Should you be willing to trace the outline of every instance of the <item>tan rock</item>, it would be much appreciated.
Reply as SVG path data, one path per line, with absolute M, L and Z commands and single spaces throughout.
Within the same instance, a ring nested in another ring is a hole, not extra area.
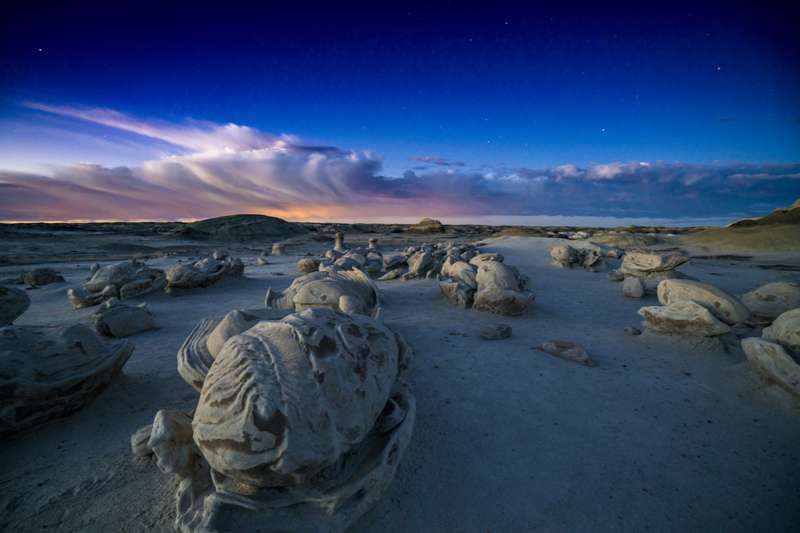
M 743 295 L 741 299 L 742 303 L 750 310 L 753 315 L 759 319 L 769 321 L 773 320 L 783 313 L 795 308 L 800 308 L 800 284 L 788 282 L 772 282 L 764 285 Z
M 594 362 L 589 356 L 584 348 L 580 344 L 569 341 L 564 341 L 555 340 L 548 341 L 536 348 L 553 356 L 577 362 L 585 366 L 595 366 Z
M 740 342 L 750 364 L 769 382 L 775 383 L 796 396 L 800 396 L 800 366 L 779 344 L 758 338 L 746 338 Z
M 634 276 L 626 277 L 623 283 L 623 296 L 631 298 L 641 298 L 644 294 L 645 289 L 644 285 L 640 279 Z
M 771 325 L 763 330 L 762 337 L 766 340 L 778 343 L 792 353 L 796 355 L 800 356 L 800 307 L 783 313 L 776 318 Z
M 638 314 L 644 318 L 644 325 L 647 329 L 661 333 L 697 336 L 715 336 L 730 332 L 730 327 L 716 318 L 710 311 L 703 306 L 687 299 L 686 301 L 678 301 L 665 306 L 650 306 L 639 309 Z
M 737 298 L 718 288 L 708 284 L 690 280 L 668 279 L 659 283 L 657 290 L 659 302 L 664 305 L 682 301 L 693 301 L 709 309 L 717 318 L 730 325 L 748 321 L 750 317 L 750 311 Z
M 639 276 L 655 272 L 663 272 L 671 270 L 686 262 L 690 259 L 682 254 L 672 253 L 664 253 L 635 251 L 631 251 L 626 253 L 619 271 L 625 274 Z

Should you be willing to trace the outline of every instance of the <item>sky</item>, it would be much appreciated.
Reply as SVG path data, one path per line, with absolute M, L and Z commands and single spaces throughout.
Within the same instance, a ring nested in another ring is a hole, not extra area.
M 557 8 L 494 2 L 474 7 L 466 3 L 270 3 L 261 7 L 238 6 L 232 1 L 214 9 L 190 4 L 165 8 L 150 2 L 51 6 L 13 1 L 0 22 L 0 220 L 155 220 L 194 219 L 242 212 L 270 214 L 296 220 L 385 220 L 432 216 L 447 220 L 479 218 L 596 217 L 623 219 L 728 220 L 766 213 L 800 198 L 800 43 L 796 29 L 800 7 L 768 2 L 696 6 L 679 3 L 561 3 Z

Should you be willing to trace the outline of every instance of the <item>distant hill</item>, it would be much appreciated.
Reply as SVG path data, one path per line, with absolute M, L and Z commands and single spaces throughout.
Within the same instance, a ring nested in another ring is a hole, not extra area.
M 443 224 L 439 220 L 428 218 L 423 218 L 421 221 L 408 227 L 408 232 L 421 233 L 442 233 L 446 231 Z
M 791 224 L 796 225 L 800 224 L 800 199 L 798 199 L 788 208 L 778 208 L 768 215 L 759 218 L 749 219 L 738 221 L 728 227 L 747 227 L 762 226 L 784 224 Z
M 768 215 L 758 218 L 743 220 L 734 223 L 724 228 L 713 228 L 694 233 L 684 238 L 685 244 L 720 250 L 744 250 L 768 252 L 795 251 L 800 251 L 800 198 L 787 209 L 777 209 Z
M 292 223 L 276 217 L 250 214 L 241 214 L 212 218 L 186 224 L 175 231 L 176 234 L 190 238 L 241 241 L 267 239 L 281 239 L 308 233 L 307 229 L 298 224 Z

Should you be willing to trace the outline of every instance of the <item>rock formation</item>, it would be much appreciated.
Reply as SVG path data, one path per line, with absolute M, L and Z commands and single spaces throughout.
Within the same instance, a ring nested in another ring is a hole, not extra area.
M 168 284 L 163 270 L 151 268 L 135 259 L 92 269 L 92 275 L 84 284 L 82 288 L 76 289 L 70 289 L 67 292 L 68 299 L 74 309 L 97 305 L 113 297 L 123 299 L 135 297 L 163 289 Z
M 350 270 L 334 270 L 316 272 L 297 277 L 288 288 L 279 295 L 273 294 L 270 288 L 265 299 L 267 308 L 289 309 L 293 311 L 299 311 L 314 307 L 324 307 L 350 314 L 361 314 L 376 317 L 380 313 L 379 296 L 378 289 L 367 275 L 358 269 Z
M 646 290 L 654 290 L 659 282 L 665 279 L 681 278 L 687 278 L 687 276 L 674 269 L 690 260 L 687 256 L 676 253 L 664 253 L 641 251 L 630 251 L 625 253 L 622 263 L 617 272 L 626 277 L 638 277 L 643 283 Z
M 536 348 L 550 355 L 576 362 L 585 366 L 594 367 L 595 363 L 589 356 L 584 348 L 580 344 L 569 341 L 561 341 L 555 340 L 546 342 Z
M 800 397 L 800 366 L 785 350 L 780 344 L 760 338 L 746 338 L 740 342 L 748 361 L 759 374 L 767 381 L 778 385 L 795 396 Z
M 718 319 L 705 307 L 690 300 L 680 300 L 664 306 L 654 306 L 642 307 L 638 312 L 644 319 L 643 325 L 649 330 L 661 333 L 694 336 L 704 336 L 708 337 L 720 335 L 730 332 L 730 327 Z
M 631 298 L 640 298 L 644 295 L 645 289 L 644 285 L 640 279 L 633 276 L 629 276 L 624 279 L 623 286 L 623 296 Z
M 692 301 L 705 307 L 720 320 L 730 325 L 746 322 L 750 317 L 749 311 L 737 298 L 718 288 L 708 284 L 690 280 L 667 279 L 660 282 L 657 289 L 658 300 L 663 306 L 680 301 Z
M 284 255 L 285 251 L 284 250 L 284 245 L 281 243 L 273 243 L 272 246 L 271 251 L 271 255 L 275 256 L 279 256 Z
M 741 301 L 750 311 L 756 320 L 769 323 L 783 313 L 792 309 L 800 307 L 800 283 L 782 282 L 773 282 L 764 285 L 743 295 Z
M 155 328 L 155 323 L 152 315 L 144 303 L 136 306 L 129 306 L 113 298 L 101 304 L 98 310 L 92 317 L 95 328 L 101 335 L 120 338 L 129 336 Z
M 601 247 L 594 245 L 578 248 L 565 244 L 559 244 L 550 247 L 550 254 L 552 261 L 555 265 L 567 268 L 571 268 L 575 266 L 580 266 L 590 271 L 598 271 L 606 269 L 605 258 L 605 252 Z
M 529 290 L 527 277 L 522 275 L 514 268 L 502 263 L 503 257 L 498 254 L 482 254 L 471 257 L 469 263 L 456 258 L 455 254 L 451 254 L 443 261 L 440 271 L 443 277 L 439 282 L 440 290 L 445 298 L 452 304 L 462 308 L 471 308 L 503 315 L 518 315 L 524 313 L 529 305 L 534 299 L 534 294 Z
M 231 321 L 245 320 L 218 350 L 205 375 L 192 381 L 195 387 L 202 381 L 200 398 L 193 417 L 173 411 L 159 411 L 153 423 L 132 436 L 132 448 L 138 456 L 154 453 L 160 470 L 177 475 L 180 481 L 176 495 L 176 528 L 183 532 L 206 531 L 343 531 L 378 501 L 391 481 L 412 435 L 416 404 L 402 378 L 411 354 L 403 340 L 380 322 L 361 315 L 347 315 L 328 309 L 315 308 L 287 316 L 280 321 L 252 319 L 247 313 Z
M 417 223 L 409 226 L 408 231 L 415 233 L 441 233 L 445 232 L 444 226 L 439 220 L 428 218 L 424 218 Z
M 25 291 L 15 288 L 0 286 L 0 326 L 5 326 L 10 324 L 25 312 L 30 305 L 30 299 Z
M 96 396 L 119 372 L 132 353 L 134 345 L 126 341 L 110 344 L 104 342 L 86 326 L 74 325 L 68 327 L 10 326 L 0 329 L 0 437 L 4 437 L 25 429 L 39 425 L 51 419 L 68 416 L 81 408 Z
M 298 271 L 302 274 L 306 274 L 318 271 L 320 264 L 320 260 L 316 258 L 305 257 L 298 260 L 297 265 Z
M 765 328 L 762 332 L 762 337 L 766 340 L 780 344 L 788 351 L 795 356 L 800 357 L 800 307 L 783 313 L 774 320 L 771 326 Z
M 338 252 L 343 253 L 347 251 L 344 244 L 344 236 L 342 232 L 336 232 L 334 237 L 335 241 L 334 246 L 334 250 Z
M 189 289 L 207 287 L 226 277 L 242 276 L 245 267 L 239 258 L 232 258 L 222 253 L 215 253 L 214 255 L 188 264 L 179 264 L 172 267 L 167 273 L 167 291 L 172 292 L 177 289 Z
M 26 272 L 22 276 L 22 282 L 33 288 L 47 285 L 52 283 L 63 282 L 66 280 L 60 274 L 51 268 L 36 268 L 36 269 Z

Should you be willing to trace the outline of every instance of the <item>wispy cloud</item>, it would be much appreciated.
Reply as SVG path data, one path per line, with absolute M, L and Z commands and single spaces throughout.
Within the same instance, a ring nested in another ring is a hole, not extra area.
M 434 156 L 415 156 L 410 158 L 410 160 L 430 165 L 434 165 L 448 167 L 454 166 L 457 167 L 462 167 L 466 164 L 462 161 L 458 161 L 447 158 L 440 156 L 432 155 Z
M 673 217 L 703 217 L 753 214 L 790 203 L 800 195 L 800 164 L 772 165 L 725 164 L 718 165 L 648 162 L 615 162 L 584 167 L 572 164 L 543 169 L 522 167 L 467 170 L 440 156 L 420 156 L 411 159 L 426 164 L 421 170 L 407 170 L 402 177 L 391 178 L 381 175 L 382 157 L 369 151 L 351 151 L 329 146 L 310 146 L 297 137 L 267 134 L 245 126 L 192 121 L 179 124 L 143 120 L 111 110 L 27 104 L 38 109 L 134 133 L 184 148 L 184 153 L 169 155 L 133 166 L 108 167 L 91 163 L 57 167 L 48 175 L 0 170 L 0 220 L 143 219 L 199 218 L 245 212 L 272 214 L 294 219 L 379 216 L 492 215 L 587 215 Z

